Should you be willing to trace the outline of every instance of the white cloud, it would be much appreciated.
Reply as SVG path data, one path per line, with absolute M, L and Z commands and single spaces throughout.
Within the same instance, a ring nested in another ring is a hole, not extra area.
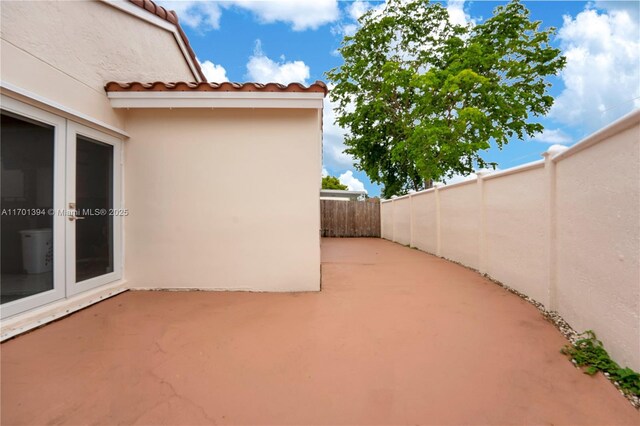
M 356 21 L 373 6 L 369 3 L 361 0 L 357 0 L 352 2 L 350 6 L 347 8 L 347 12 L 350 17 L 355 21 Z
M 339 16 L 338 0 L 229 0 L 220 2 L 214 1 L 182 0 L 168 0 L 158 2 L 165 8 L 176 11 L 181 23 L 195 29 L 206 30 L 219 28 L 222 8 L 238 8 L 252 12 L 260 22 L 265 23 L 283 22 L 291 25 L 294 31 L 300 31 L 308 29 L 316 29 L 323 25 L 337 20 Z
M 250 11 L 254 13 L 262 23 L 266 23 L 283 22 L 291 24 L 294 31 L 299 31 L 309 29 L 316 29 L 323 25 L 337 20 L 339 16 L 339 9 L 337 0 L 309 0 L 305 1 L 299 0 L 236 0 L 229 3 Z
M 360 27 L 358 21 L 359 18 L 372 8 L 379 12 L 385 7 L 385 3 L 381 3 L 375 6 L 368 2 L 359 0 L 355 0 L 345 9 L 346 13 L 341 22 L 332 28 L 332 33 L 336 35 L 353 36 Z
M 324 166 L 322 169 L 322 176 L 323 178 L 329 176 L 329 174 L 326 168 Z
M 340 183 L 347 186 L 350 191 L 366 191 L 363 184 L 360 180 L 353 176 L 353 172 L 351 170 L 347 170 L 347 171 L 340 175 L 339 178 Z
M 355 34 L 359 27 L 357 24 L 353 23 L 342 23 L 332 28 L 332 33 L 335 35 L 349 36 L 353 36 Z
M 223 82 L 228 81 L 226 73 L 226 69 L 221 65 L 217 65 L 210 61 L 208 60 L 203 62 L 199 62 L 202 70 L 205 76 L 209 82 Z
M 571 137 L 564 132 L 560 129 L 545 129 L 541 132 L 536 134 L 531 140 L 538 142 L 553 144 L 567 144 L 572 141 Z
M 360 27 L 358 20 L 360 17 L 373 8 L 375 16 L 380 16 L 382 11 L 386 6 L 386 2 L 374 4 L 367 1 L 355 0 L 348 6 L 344 10 L 342 18 L 336 25 L 332 27 L 332 32 L 334 35 L 349 36 L 353 36 Z
M 283 59 L 279 62 L 274 61 L 265 55 L 262 49 L 260 40 L 257 40 L 255 49 L 247 64 L 247 74 L 250 80 L 261 83 L 276 82 L 286 84 L 293 82 L 298 82 L 306 84 L 310 74 L 310 68 L 302 61 L 295 61 L 287 62 Z
M 598 8 L 603 9 L 609 11 L 620 10 L 624 10 L 628 12 L 633 20 L 638 20 L 640 16 L 640 8 L 637 2 L 632 0 L 598 0 L 593 3 Z
M 207 30 L 219 28 L 221 12 L 218 2 L 191 0 L 170 0 L 168 1 L 158 1 L 159 4 L 169 10 L 174 10 L 178 15 L 180 23 L 195 29 Z
M 337 125 L 335 122 L 336 115 L 334 109 L 336 104 L 327 96 L 324 100 L 323 115 L 323 161 L 332 169 L 344 169 L 353 167 L 354 162 L 354 158 L 350 155 L 343 152 L 346 147 L 344 144 L 344 138 L 347 133 L 346 130 Z M 333 86 L 329 86 L 330 91 Z
M 464 0 L 448 0 L 446 8 L 449 14 L 449 20 L 452 24 L 465 26 L 469 24 L 475 24 L 475 20 L 464 10 Z
M 607 124 L 634 108 L 640 107 L 640 74 L 637 67 L 640 62 L 640 26 L 637 13 L 633 13 L 616 2 L 606 3 L 606 12 L 601 12 L 589 6 L 575 17 L 565 16 L 563 25 L 557 34 L 568 63 L 561 75 L 565 88 L 557 99 L 550 113 L 551 117 L 560 122 L 581 127 L 588 132 Z

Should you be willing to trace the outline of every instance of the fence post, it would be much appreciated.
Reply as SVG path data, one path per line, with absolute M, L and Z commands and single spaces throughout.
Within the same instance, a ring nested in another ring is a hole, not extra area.
M 383 238 L 384 240 L 384 231 L 385 231 L 384 227 L 384 223 L 382 211 L 382 204 L 383 199 L 382 198 L 378 204 L 379 213 L 380 223 L 380 238 Z
M 413 201 L 413 196 L 411 193 L 409 196 L 409 200 L 410 222 L 409 224 L 410 228 L 410 233 L 409 246 L 411 247 L 415 247 L 414 242 L 414 222 Z
M 484 177 L 491 172 L 485 170 L 481 170 L 476 172 L 477 177 L 478 199 L 479 218 L 478 223 L 478 271 L 482 274 L 487 273 L 487 248 L 486 225 L 485 199 L 484 194 Z
M 395 237 L 396 230 L 395 211 L 395 201 L 394 196 L 392 196 L 391 207 L 392 226 L 391 237 L 391 241 L 396 242 Z
M 567 147 L 560 145 L 552 145 L 543 154 L 546 183 L 547 223 L 548 238 L 547 243 L 548 279 L 548 287 L 547 298 L 548 308 L 553 311 L 557 311 L 558 307 L 557 296 L 557 222 L 556 218 L 557 214 L 556 205 L 556 165 L 553 159 L 555 155 L 566 150 Z
M 439 182 L 433 182 L 435 198 L 436 222 L 436 255 L 441 257 L 441 215 L 440 200 L 439 187 L 444 185 Z

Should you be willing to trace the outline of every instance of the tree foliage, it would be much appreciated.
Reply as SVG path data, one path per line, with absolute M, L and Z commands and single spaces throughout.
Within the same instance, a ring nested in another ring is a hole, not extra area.
M 541 131 L 544 126 L 530 120 L 531 116 L 541 116 L 548 112 L 553 103 L 546 77 L 557 74 L 564 66 L 565 58 L 548 43 L 555 29 L 540 30 L 540 21 L 530 21 L 528 9 L 517 1 L 496 8 L 492 17 L 477 25 L 462 26 L 452 24 L 445 6 L 425 0 L 389 0 L 381 11 L 372 9 L 360 18 L 360 28 L 354 35 L 345 37 L 340 50 L 345 62 L 328 72 L 327 77 L 335 86 L 329 95 L 336 104 L 337 123 L 349 131 L 345 139 L 346 151 L 357 159 L 356 167 L 366 172 L 371 180 L 383 184 L 385 197 L 424 188 L 425 182 L 473 172 L 474 168 L 496 166 L 482 159 L 479 152 L 488 149 L 492 142 L 501 148 L 512 138 L 522 139 Z
M 331 189 L 342 190 L 346 190 L 349 188 L 345 185 L 341 184 L 338 178 L 333 176 L 326 176 L 322 178 L 322 189 Z

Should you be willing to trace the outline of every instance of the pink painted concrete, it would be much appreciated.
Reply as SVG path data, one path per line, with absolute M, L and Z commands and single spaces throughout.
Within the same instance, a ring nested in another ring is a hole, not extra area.
M 128 292 L 2 345 L 1 419 L 3 425 L 76 424 L 480 424 L 640 424 L 640 414 L 601 376 L 590 377 L 575 369 L 558 351 L 567 342 L 532 306 L 471 271 L 438 258 L 379 239 L 323 240 L 323 292 L 290 294 L 185 292 Z

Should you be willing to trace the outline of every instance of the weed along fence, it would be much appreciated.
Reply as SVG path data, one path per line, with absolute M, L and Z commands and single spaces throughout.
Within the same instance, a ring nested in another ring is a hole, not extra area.
M 324 237 L 380 237 L 380 204 L 377 200 L 351 201 L 321 200 L 321 235 Z
M 477 179 L 436 188 L 381 202 L 382 237 L 461 263 L 493 278 L 544 304 L 546 308 L 557 312 L 577 331 L 594 330 L 618 364 L 640 370 L 640 193 L 640 109 L 636 111 L 569 148 L 554 146 L 542 155 L 545 159 L 515 168 L 479 175 Z

